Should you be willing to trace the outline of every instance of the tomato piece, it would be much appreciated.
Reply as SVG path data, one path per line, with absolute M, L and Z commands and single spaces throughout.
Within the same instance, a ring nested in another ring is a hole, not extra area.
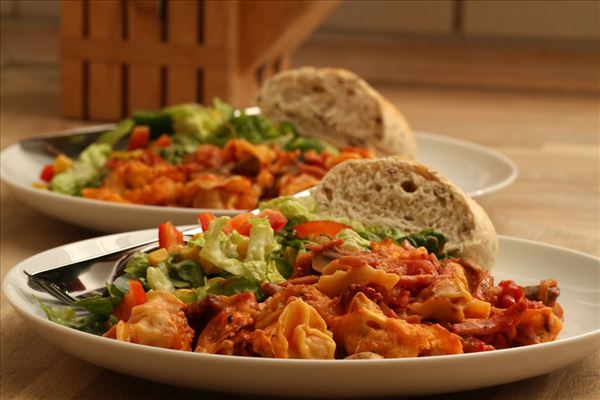
M 132 131 L 128 143 L 128 150 L 132 150 L 141 149 L 148 147 L 150 135 L 150 128 L 147 126 L 135 126 Z
M 167 222 L 159 225 L 159 247 L 167 249 L 171 247 L 171 246 L 184 243 L 183 235 L 171 222 Z
M 113 312 L 117 319 L 125 321 L 129 320 L 133 307 L 137 306 L 146 302 L 146 294 L 140 280 L 130 279 L 128 282 L 129 286 L 129 290 L 124 296 L 121 302 L 115 306 Z
M 154 141 L 153 145 L 156 147 L 162 148 L 170 146 L 171 142 L 171 138 L 167 135 L 166 134 L 162 134 L 159 138 Z
M 43 169 L 40 175 L 40 179 L 44 181 L 49 182 L 51 181 L 55 173 L 55 169 L 53 164 L 47 164 Z
M 211 221 L 212 221 L 217 218 L 211 213 L 200 213 L 202 214 L 198 214 L 198 222 L 200 226 L 201 226 L 203 231 L 207 231 L 209 229 L 209 225 Z
M 500 307 L 507 308 L 513 305 L 518 301 L 524 296 L 524 289 L 511 280 L 504 280 L 499 283 L 499 285 L 502 289 L 502 290 L 498 297 Z
M 228 225 L 225 230 L 225 231 L 229 230 L 227 228 L 231 230 L 235 230 L 242 235 L 249 236 L 251 229 L 251 225 L 249 220 L 255 216 L 250 213 L 243 213 L 233 217 L 228 221 Z
M 286 217 L 278 210 L 267 209 L 262 211 L 258 214 L 258 217 L 265 217 L 269 220 L 270 224 L 274 231 L 278 231 L 285 227 L 288 221 Z
M 341 230 L 351 228 L 348 225 L 341 223 L 330 221 L 311 221 L 297 225 L 294 229 L 297 236 L 302 239 L 312 235 L 324 235 L 328 236 L 332 238 L 336 236 Z
M 132 295 L 131 296 L 136 304 L 137 305 L 142 304 L 146 302 L 146 294 L 142 284 L 139 280 L 133 279 L 128 280 L 129 285 L 129 289 L 128 295 Z

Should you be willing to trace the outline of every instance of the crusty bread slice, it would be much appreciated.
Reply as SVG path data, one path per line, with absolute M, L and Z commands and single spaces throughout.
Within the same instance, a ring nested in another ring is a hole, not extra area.
M 347 70 L 330 68 L 320 69 L 309 67 L 302 67 L 281 72 L 266 81 L 257 94 L 256 102 L 265 116 L 276 121 L 285 121 L 293 123 L 302 135 L 322 139 L 338 147 L 353 146 L 369 148 L 379 155 L 401 155 L 413 159 L 416 151 L 416 143 L 412 132 L 407 122 L 394 106 L 386 100 L 361 78 Z
M 387 157 L 374 160 L 355 160 L 343 162 L 330 170 L 312 192 L 320 211 L 324 214 L 349 218 L 360 222 L 367 226 L 394 227 L 406 233 L 414 233 L 430 227 L 442 233 L 448 238 L 447 250 L 479 262 L 484 269 L 491 269 L 498 251 L 498 242 L 493 224 L 483 209 L 447 179 L 423 165 L 413 161 L 403 160 L 396 157 Z

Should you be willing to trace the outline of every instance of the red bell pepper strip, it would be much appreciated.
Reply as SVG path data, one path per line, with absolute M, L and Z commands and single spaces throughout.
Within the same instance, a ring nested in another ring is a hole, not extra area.
M 261 211 L 257 216 L 265 218 L 265 217 L 269 220 L 270 224 L 274 231 L 278 231 L 285 227 L 288 221 L 286 217 L 278 210 L 268 209 Z
M 198 222 L 204 232 L 208 230 L 210 222 L 217 218 L 211 213 L 200 213 L 202 214 L 198 214 Z
M 150 128 L 147 126 L 135 126 L 132 131 L 128 143 L 128 150 L 132 150 L 141 149 L 148 147 L 150 135 Z
M 302 239 L 306 238 L 312 235 L 324 235 L 328 236 L 332 238 L 336 236 L 341 230 L 351 228 L 348 225 L 336 222 L 330 221 L 310 221 L 297 225 L 294 229 L 297 236 Z
M 55 169 L 53 164 L 47 164 L 43 169 L 40 175 L 40 179 L 44 180 L 42 181 L 50 182 L 55 174 Z
M 128 282 L 129 286 L 129 290 L 124 296 L 120 303 L 116 305 L 113 311 L 114 314 L 119 320 L 128 321 L 131 315 L 132 310 L 135 306 L 146 303 L 146 294 L 144 289 L 140 281 L 135 279 L 130 279 Z
M 168 135 L 164 134 L 162 134 L 159 138 L 154 141 L 153 145 L 156 147 L 162 148 L 167 147 L 171 144 L 171 139 Z
M 184 243 L 183 235 L 171 222 L 167 222 L 159 225 L 159 247 L 167 249 L 171 246 Z

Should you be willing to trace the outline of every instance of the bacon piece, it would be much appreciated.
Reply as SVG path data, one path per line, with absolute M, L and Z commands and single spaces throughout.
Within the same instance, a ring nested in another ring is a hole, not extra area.
M 185 311 L 188 319 L 192 321 L 207 317 L 208 316 L 213 315 L 221 311 L 229 311 L 238 310 L 248 312 L 252 312 L 258 310 L 258 304 L 254 292 L 243 292 L 232 296 L 212 295 L 209 294 L 205 299 L 188 305 Z
M 299 254 L 296 258 L 296 263 L 294 269 L 294 271 L 291 276 L 292 279 L 302 277 L 308 275 L 310 272 L 312 264 L 313 254 L 312 252 L 305 252 Z
M 396 285 L 406 289 L 412 290 L 426 287 L 432 284 L 437 280 L 448 276 L 438 275 L 405 275 L 400 277 L 400 279 Z
M 308 275 L 303 277 L 288 279 L 285 283 L 284 281 L 284 285 L 288 286 L 289 285 L 311 285 L 317 283 L 319 279 L 319 275 Z
M 461 337 L 463 348 L 464 353 L 468 353 L 488 351 L 495 350 L 494 346 L 490 345 L 479 339 L 472 337 Z
M 523 313 L 527 308 L 527 303 L 523 300 L 516 303 L 502 312 L 487 319 L 470 320 L 465 322 L 454 324 L 450 327 L 454 332 L 461 336 L 483 336 L 493 334 L 501 331 L 505 329 L 517 325 Z

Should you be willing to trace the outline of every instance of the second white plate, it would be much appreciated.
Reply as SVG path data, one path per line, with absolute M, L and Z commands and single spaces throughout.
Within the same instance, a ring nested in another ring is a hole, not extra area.
M 64 195 L 33 188 L 32 183 L 40 180 L 38 176 L 43 167 L 51 161 L 51 157 L 36 155 L 26 152 L 17 143 L 1 151 L 1 176 L 3 181 L 19 199 L 41 212 L 69 223 L 102 232 L 120 232 L 155 227 L 162 222 L 170 221 L 177 225 L 196 224 L 196 215 L 201 212 L 212 212 L 217 215 L 233 215 L 241 212 L 233 210 L 213 210 L 124 204 L 107 202 Z M 473 143 L 428 133 L 417 132 L 416 136 L 418 145 L 417 159 L 448 178 L 472 197 L 487 195 L 509 185 L 517 178 L 517 168 L 509 158 L 494 150 Z

